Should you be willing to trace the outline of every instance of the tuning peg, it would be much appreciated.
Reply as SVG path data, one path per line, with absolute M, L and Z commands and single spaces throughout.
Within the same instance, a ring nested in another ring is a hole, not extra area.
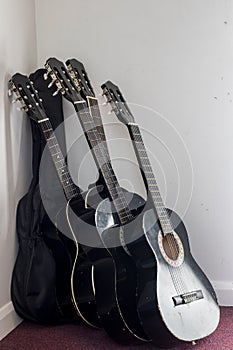
M 47 80 L 48 78 L 48 73 L 44 73 L 43 78 L 44 76 L 44 80 Z
M 57 81 L 57 78 L 54 78 L 54 76 L 48 86 L 48 88 L 51 88 L 53 84 Z
M 62 87 L 58 87 L 57 89 L 53 94 L 53 96 L 56 96 L 60 91 L 61 89 L 62 91 Z
M 24 105 L 20 107 L 15 108 L 19 111 L 27 111 L 28 109 L 26 105 Z
M 108 104 L 108 102 L 104 102 L 103 104 L 102 102 L 102 106 L 107 106 Z
M 53 80 L 49 83 L 48 88 L 51 88 L 52 86 L 55 82 L 55 80 Z
M 111 110 L 106 114 L 110 115 L 114 112 L 113 108 L 112 110 Z
M 12 96 L 13 92 L 11 89 L 8 89 L 8 95 L 9 97 Z
M 18 97 L 14 99 L 13 98 L 12 103 L 15 103 L 23 99 L 21 98 L 23 97 Z
M 40 100 L 38 101 L 43 102 L 43 99 L 41 98 L 38 99 Z

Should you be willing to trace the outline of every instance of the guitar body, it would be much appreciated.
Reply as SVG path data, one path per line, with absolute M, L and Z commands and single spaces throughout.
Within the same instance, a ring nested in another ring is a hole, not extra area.
M 97 267 L 95 275 L 96 299 L 98 303 L 98 311 L 103 325 L 108 334 L 116 341 L 125 344 L 134 341 L 150 341 L 141 326 L 137 311 L 136 297 L 137 277 L 136 267 L 134 262 L 122 246 L 121 236 L 126 225 L 122 227 L 118 227 L 118 221 L 114 213 L 112 204 L 109 199 L 106 199 L 98 205 L 96 212 L 96 225 L 102 239 L 112 258 L 112 264 L 107 267 L 108 275 L 102 274 L 101 270 Z M 145 203 L 142 198 L 135 194 L 129 193 L 125 193 L 125 197 L 132 212 L 136 215 L 143 207 Z
M 96 229 L 94 225 L 94 220 L 95 210 L 87 206 L 90 202 L 92 206 L 96 206 L 100 196 L 104 196 L 104 191 L 103 186 L 95 188 L 92 188 L 91 193 L 89 192 L 83 194 L 83 198 L 73 198 L 67 202 L 67 206 L 59 212 L 57 216 L 56 224 L 59 229 L 58 233 L 70 253 L 71 259 L 70 269 L 67 275 L 68 283 L 65 285 L 69 286 L 71 296 L 76 312 L 84 322 L 90 326 L 97 328 L 101 328 L 101 325 L 96 307 L 94 288 L 94 268 L 92 260 L 89 257 L 87 253 L 86 245 L 81 243 L 83 233 L 83 241 L 87 236 L 91 238 L 91 234 L 94 238 L 96 234 Z M 78 236 L 81 241 L 80 243 L 77 238 Z
M 42 223 L 42 230 L 44 239 L 46 243 L 53 255 L 55 261 L 56 271 L 56 294 L 57 302 L 60 308 L 62 314 L 64 318 L 64 320 L 77 319 L 77 315 L 73 306 L 71 299 L 70 279 L 73 263 L 73 259 L 76 250 L 73 241 L 70 240 L 57 229 L 56 225 L 53 224 L 46 214 Z
M 138 283 L 137 292 L 137 300 L 138 310 L 143 328 L 154 343 L 162 347 L 168 347 L 180 341 L 193 341 L 207 336 L 215 330 L 219 321 L 219 308 L 214 290 L 207 278 L 195 261 L 191 254 L 186 230 L 184 225 L 178 215 L 169 210 L 170 219 L 183 249 L 180 248 L 181 253 L 177 260 L 179 266 L 175 267 L 168 264 L 164 257 L 164 251 L 161 252 L 160 228 L 157 221 L 155 210 L 151 209 L 144 212 L 141 216 L 141 223 L 144 231 L 144 235 L 138 238 L 135 236 L 135 241 L 127 243 L 127 246 L 132 255 L 137 266 L 137 279 Z

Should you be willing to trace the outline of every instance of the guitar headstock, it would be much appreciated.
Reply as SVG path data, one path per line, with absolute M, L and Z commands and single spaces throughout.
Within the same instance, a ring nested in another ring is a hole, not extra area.
M 33 119 L 38 122 L 40 120 L 46 118 L 46 114 L 40 98 L 38 94 L 38 91 L 34 88 L 33 83 L 27 76 L 17 73 L 12 76 L 8 84 L 9 94 L 13 94 L 17 97 L 11 102 L 16 102 L 18 101 L 21 105 L 20 109 L 26 112 Z
M 75 59 L 70 59 L 66 61 L 66 63 L 69 73 L 72 78 L 73 82 L 76 86 L 78 88 L 81 90 L 85 98 L 88 96 L 95 97 L 94 91 L 91 84 L 83 64 L 79 61 Z
M 107 82 L 101 85 L 101 87 L 103 91 L 103 95 L 106 97 L 107 103 L 111 105 L 112 111 L 115 113 L 119 120 L 125 124 L 131 123 L 135 123 L 134 118 L 128 106 L 127 105 L 125 100 L 119 88 L 110 81 L 107 81 Z
M 84 100 L 83 99 L 80 93 L 81 89 L 77 84 L 75 84 L 68 71 L 66 67 L 62 62 L 55 58 L 49 58 L 46 62 L 45 67 L 47 71 L 47 72 L 44 77 L 46 81 L 49 77 L 50 78 L 50 82 L 48 86 L 50 88 L 54 83 L 58 89 L 54 92 L 53 96 L 55 96 L 60 92 L 66 98 L 70 101 L 74 103 L 80 102 Z

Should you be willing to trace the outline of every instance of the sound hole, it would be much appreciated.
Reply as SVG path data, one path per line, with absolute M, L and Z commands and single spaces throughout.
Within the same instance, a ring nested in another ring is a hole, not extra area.
M 177 260 L 179 253 L 179 248 L 176 240 L 173 234 L 166 234 L 163 238 L 163 247 L 166 254 L 171 260 Z

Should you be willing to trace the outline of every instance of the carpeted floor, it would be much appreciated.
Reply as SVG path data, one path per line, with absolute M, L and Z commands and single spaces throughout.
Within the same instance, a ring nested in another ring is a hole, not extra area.
M 7 350 L 76 350 L 113 350 L 120 349 L 125 350 L 129 349 L 136 350 L 156 350 L 157 348 L 152 344 L 132 346 L 121 346 L 115 343 L 107 336 L 103 330 L 95 330 L 82 325 L 67 325 L 50 327 L 46 327 L 25 322 L 24 322 L 10 334 L 0 342 L 0 350 Z M 196 346 L 192 346 L 191 344 L 182 344 L 181 346 L 170 349 L 173 350 L 189 350 L 193 349 L 200 350 L 233 350 L 233 307 L 221 307 L 221 320 L 218 329 L 210 336 L 198 342 Z

